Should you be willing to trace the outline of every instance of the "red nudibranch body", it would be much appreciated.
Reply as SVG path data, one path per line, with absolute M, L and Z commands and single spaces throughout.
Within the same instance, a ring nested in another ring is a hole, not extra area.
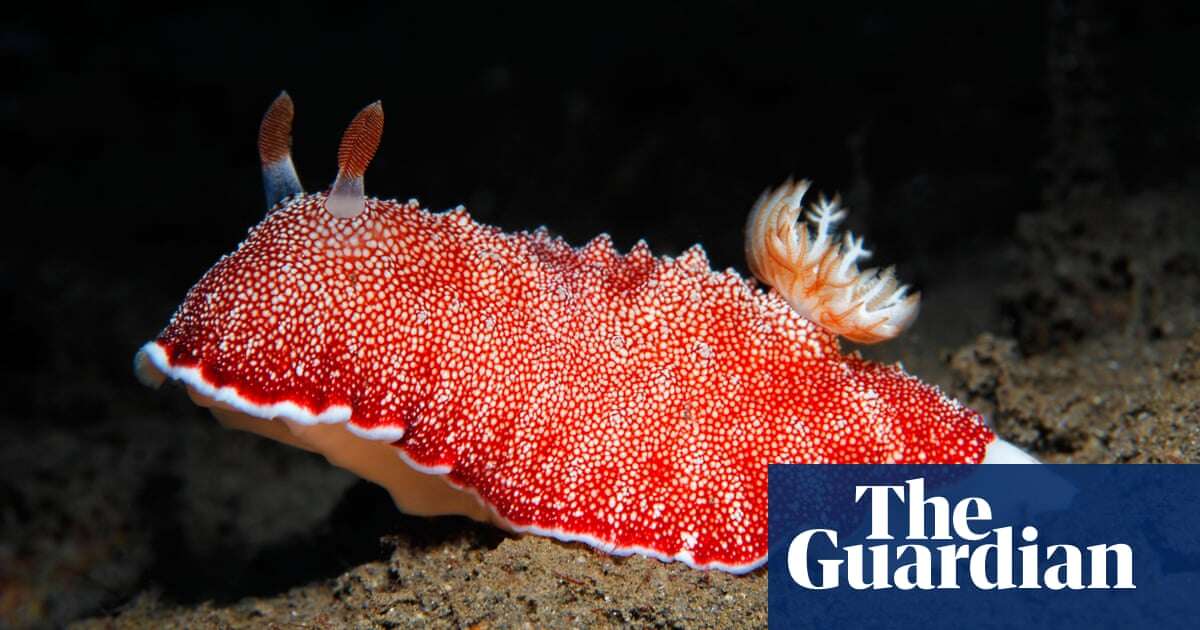
M 896 367 L 841 354 L 837 335 L 866 343 L 894 336 L 913 319 L 918 302 L 886 272 L 858 271 L 855 262 L 866 255 L 859 240 L 835 241 L 829 228 L 841 217 L 835 202 L 821 201 L 810 210 L 811 227 L 797 221 L 807 183 L 789 184 L 759 200 L 747 228 L 747 251 L 754 274 L 775 288 L 766 292 L 733 271 L 713 272 L 699 245 L 674 258 L 655 257 L 641 241 L 627 254 L 619 254 L 604 235 L 577 249 L 541 230 L 511 234 L 474 222 L 463 209 L 431 214 L 418 205 L 363 197 L 362 177 L 381 137 L 383 116 L 379 103 L 362 110 L 342 139 L 337 180 L 329 193 L 303 194 L 290 157 L 291 100 L 282 94 L 265 117 L 259 141 L 270 212 L 235 251 L 219 261 L 191 290 L 162 333 L 138 352 L 137 371 L 149 384 L 176 378 L 224 423 L 318 452 L 388 489 L 401 509 L 416 514 L 463 514 L 510 529 L 584 542 L 613 554 L 638 554 L 741 573 L 763 564 L 767 554 L 767 465 L 773 463 L 970 462 L 1029 459 L 988 430 L 980 416 Z

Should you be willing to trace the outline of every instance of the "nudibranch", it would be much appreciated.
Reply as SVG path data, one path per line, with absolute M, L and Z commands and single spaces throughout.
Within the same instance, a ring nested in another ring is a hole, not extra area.
M 401 511 L 421 515 L 461 514 L 515 531 L 583 542 L 614 555 L 637 554 L 742 574 L 761 565 L 767 557 L 767 469 L 769 463 L 1018 462 L 1034 460 L 994 435 L 979 415 L 902 370 L 841 352 L 838 336 L 866 344 L 893 337 L 913 321 L 919 301 L 887 271 L 857 269 L 869 252 L 850 234 L 839 240 L 833 228 L 844 215 L 836 201 L 818 201 L 800 221 L 807 182 L 787 184 L 757 200 L 745 232 L 750 268 L 769 291 L 731 270 L 713 271 L 700 245 L 674 258 L 654 256 L 643 241 L 621 255 L 605 234 L 576 249 L 542 229 L 512 234 L 476 222 L 461 208 L 434 214 L 417 203 L 364 197 L 363 176 L 382 138 L 383 108 L 376 102 L 356 115 L 339 145 L 337 178 L 328 192 L 304 193 L 290 156 L 293 104 L 285 92 L 269 108 L 261 127 L 259 145 L 269 211 L 234 252 L 220 259 L 192 288 L 163 331 L 136 354 L 136 373 L 150 386 L 173 378 L 224 424 L 316 452 L 388 490 Z

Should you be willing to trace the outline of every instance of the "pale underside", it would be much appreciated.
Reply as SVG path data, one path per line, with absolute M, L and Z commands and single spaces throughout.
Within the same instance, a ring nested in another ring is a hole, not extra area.
M 386 489 L 399 509 L 404 513 L 421 516 L 460 515 L 508 529 L 507 522 L 482 502 L 474 492 L 458 488 L 449 483 L 444 475 L 422 473 L 402 460 L 401 451 L 388 442 L 363 438 L 348 431 L 342 422 L 327 424 L 305 424 L 284 418 L 265 419 L 249 415 L 202 393 L 187 384 L 188 395 L 198 406 L 209 409 L 223 426 L 256 434 L 292 446 L 322 455 L 332 464 L 347 470 Z M 139 360 L 137 367 L 141 380 L 154 384 L 162 383 L 166 376 L 149 361 Z
M 189 387 L 189 394 L 198 405 L 208 408 L 223 426 L 253 433 L 325 456 L 328 461 L 386 489 L 399 509 L 405 513 L 420 516 L 463 515 L 478 521 L 504 526 L 503 519 L 494 518 L 492 511 L 482 504 L 474 493 L 456 488 L 447 482 L 444 475 L 432 475 L 419 472 L 402 461 L 398 450 L 389 443 L 361 438 L 347 431 L 343 423 L 307 425 L 284 419 L 266 420 L 253 417 L 207 398 Z

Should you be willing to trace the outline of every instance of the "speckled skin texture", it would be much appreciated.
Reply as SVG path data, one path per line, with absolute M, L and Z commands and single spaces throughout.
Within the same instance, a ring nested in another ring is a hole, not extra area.
M 993 437 L 978 415 L 896 368 L 842 355 L 835 337 L 797 314 L 782 299 L 731 272 L 713 272 L 699 246 L 674 259 L 654 257 L 643 242 L 622 256 L 603 235 L 577 250 L 543 232 L 510 234 L 474 222 L 462 209 L 435 215 L 409 204 L 368 199 L 365 213 L 350 219 L 333 218 L 319 193 L 283 201 L 233 254 L 220 260 L 194 288 L 157 341 L 168 370 L 193 370 L 189 385 L 221 389 L 243 412 L 304 422 L 348 418 L 349 429 L 367 438 L 393 440 L 409 462 L 460 487 L 473 489 L 509 528 L 583 541 L 616 554 L 636 553 L 740 572 L 762 564 L 767 550 L 766 465 L 783 462 L 978 462 Z

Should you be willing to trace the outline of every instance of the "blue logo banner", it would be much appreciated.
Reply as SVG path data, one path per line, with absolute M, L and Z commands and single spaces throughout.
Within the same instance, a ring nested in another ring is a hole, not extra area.
M 1039 628 L 1200 628 L 1200 466 L 1132 465 L 771 465 L 769 476 L 769 620 L 772 628 Z

